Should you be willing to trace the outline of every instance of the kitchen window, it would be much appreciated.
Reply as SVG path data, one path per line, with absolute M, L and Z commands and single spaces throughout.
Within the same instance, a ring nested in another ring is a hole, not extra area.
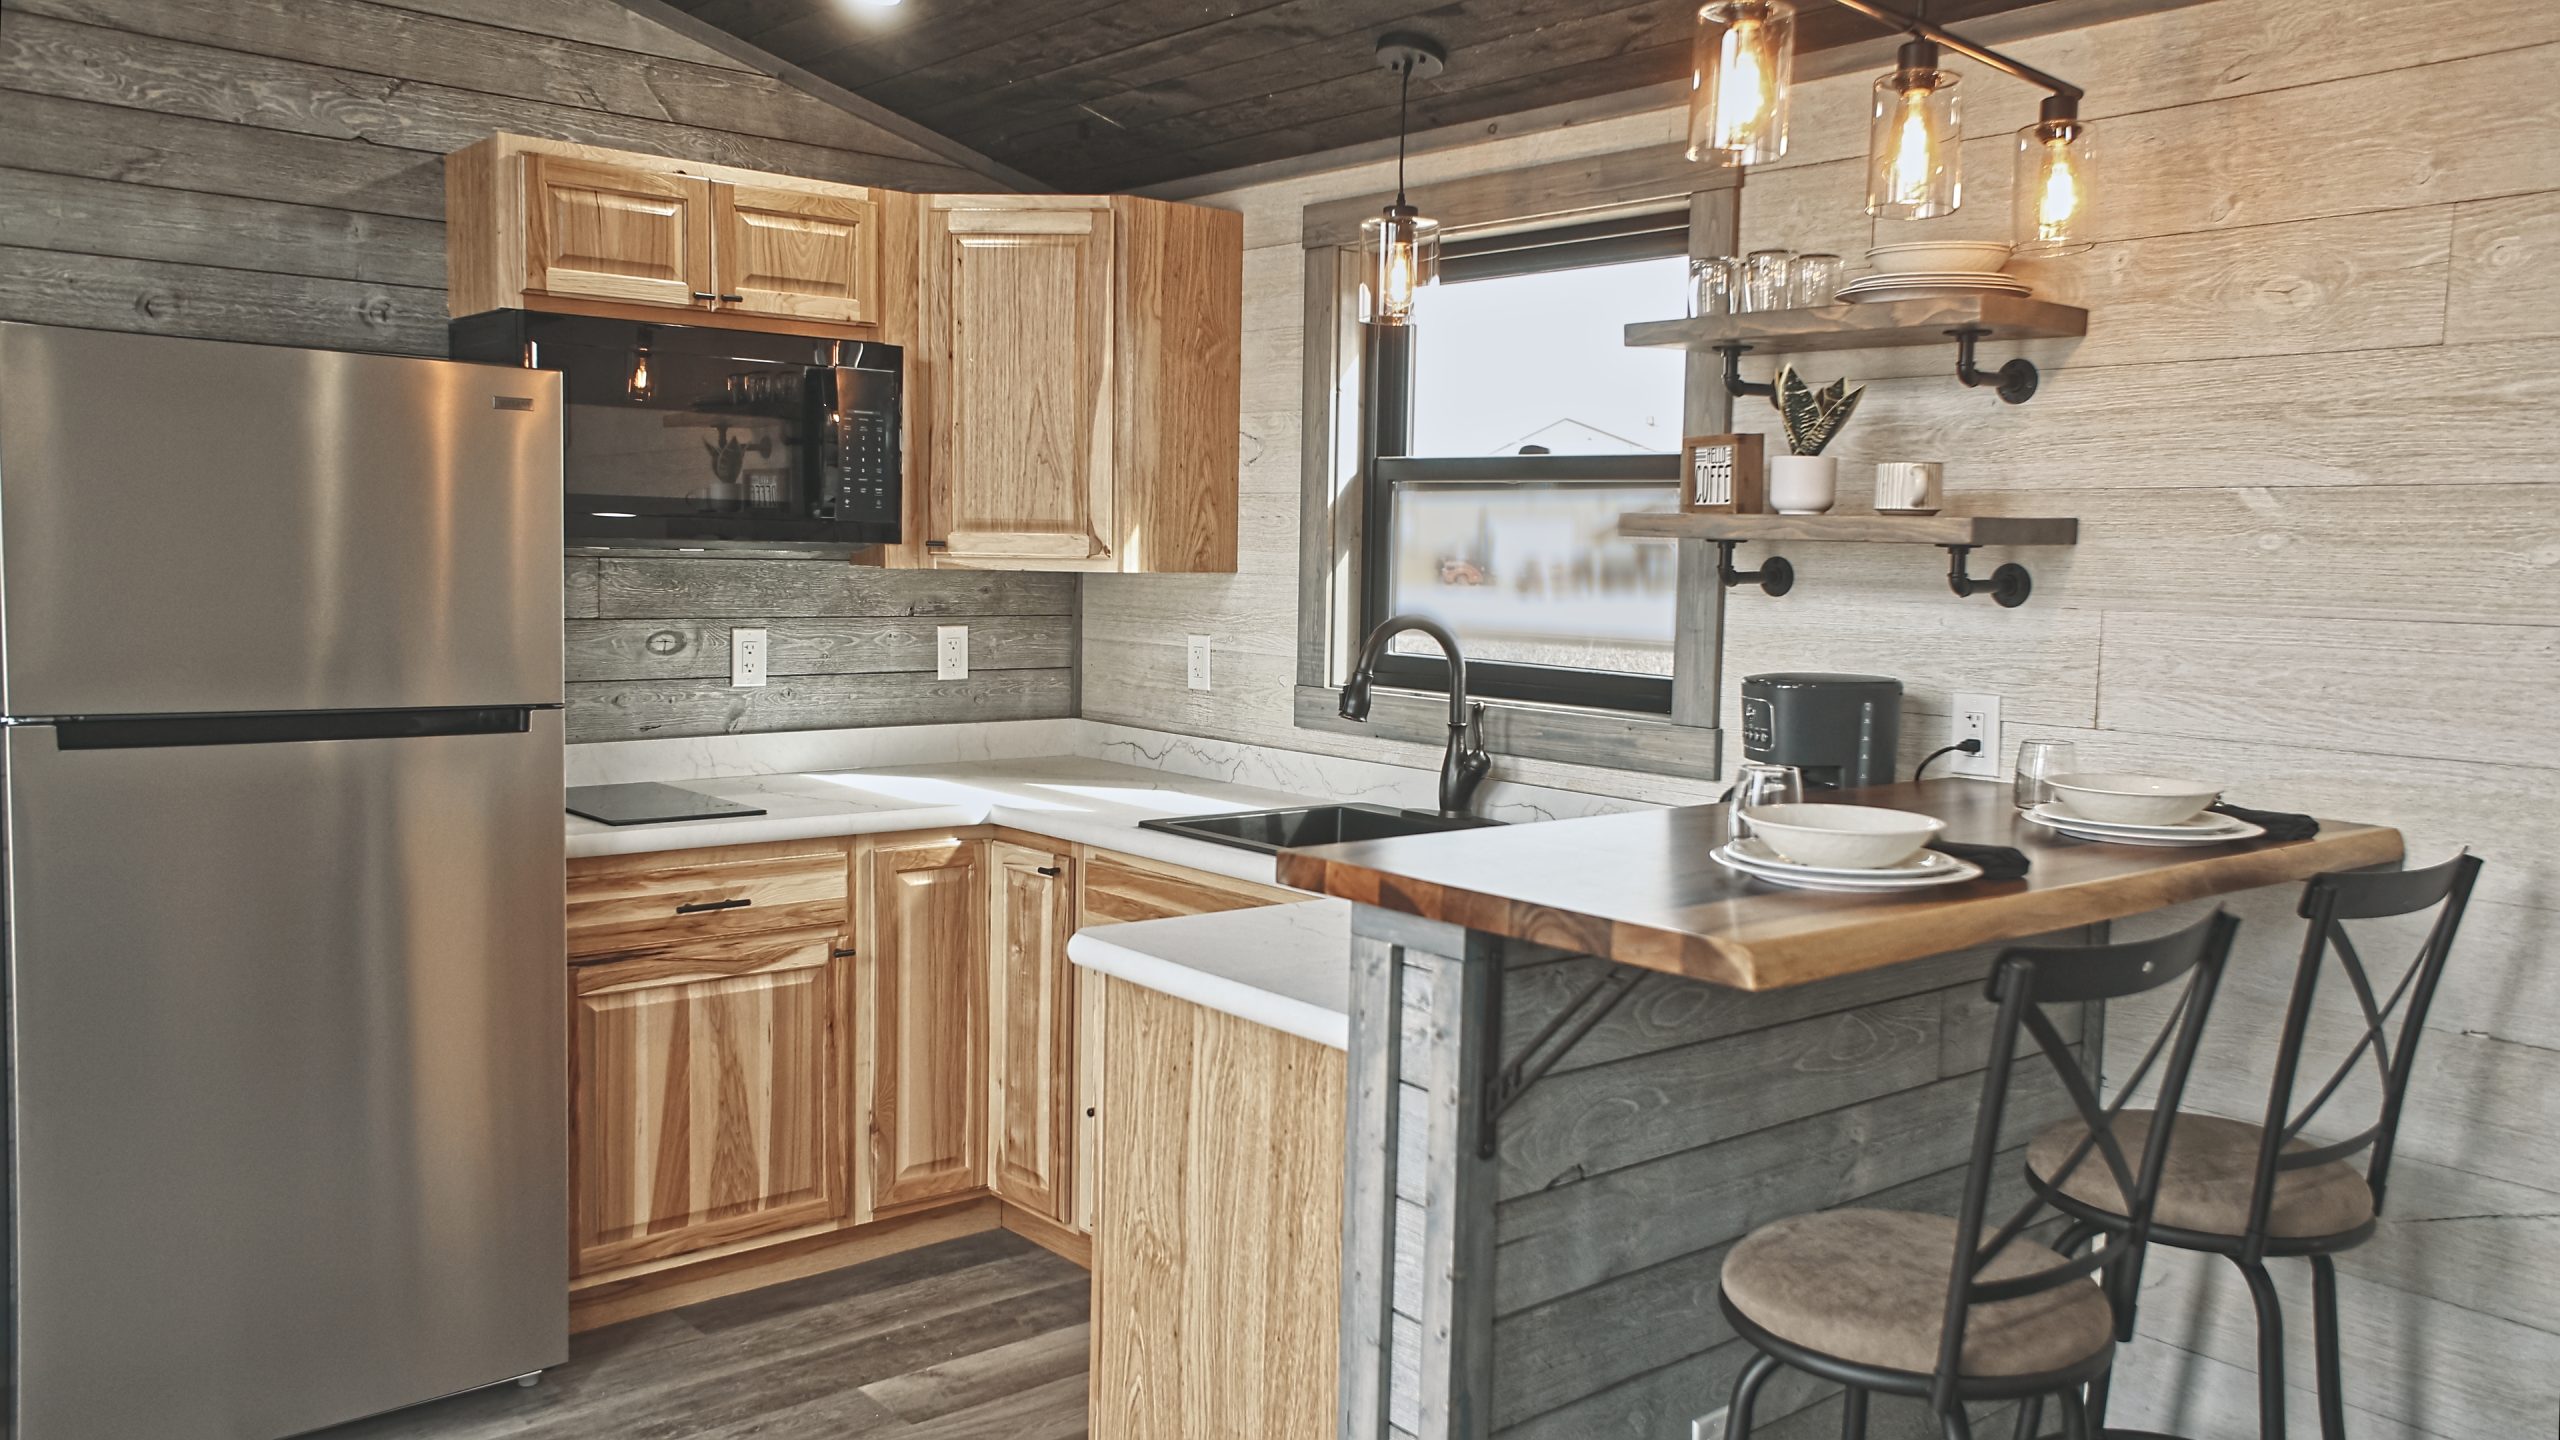
M 1659 714 L 1671 711 L 1676 547 L 1615 534 L 1623 512 L 1673 508 L 1684 397 L 1684 359 L 1678 351 L 1626 348 L 1624 325 L 1683 313 L 1688 217 L 1678 212 L 1445 244 L 1439 287 L 1426 296 L 1410 328 L 1370 327 L 1365 339 L 1372 376 L 1363 470 L 1370 477 L 1363 520 L 1362 631 L 1397 613 L 1427 614 L 1457 634 L 1468 658 L 1470 691 L 1480 696 Z M 1382 684 L 1445 692 L 1448 667 L 1427 638 L 1400 636 L 1378 669 Z

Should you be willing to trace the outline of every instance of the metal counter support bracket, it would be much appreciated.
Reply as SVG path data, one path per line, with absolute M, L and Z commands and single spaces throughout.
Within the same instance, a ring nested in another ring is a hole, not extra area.
M 1745 572 L 1735 570 L 1733 560 L 1734 552 L 1740 541 L 1722 540 L 1716 542 L 1719 553 L 1717 575 L 1723 587 L 1730 590 L 1744 584 L 1756 584 L 1767 596 L 1783 596 L 1791 590 L 1794 576 L 1791 564 L 1784 557 L 1772 556 L 1757 570 Z
M 1992 384 L 2001 400 L 2010 404 L 2022 404 L 2037 392 L 2040 373 L 2032 362 L 2022 357 L 2009 360 L 1996 371 L 1984 372 L 1976 362 L 1976 344 L 1990 332 L 1982 329 L 1968 327 L 1945 332 L 1958 341 L 1956 375 L 1968 388 Z
M 1739 358 L 1753 347 L 1740 343 L 1729 343 L 1714 347 L 1724 360 L 1724 384 L 1728 393 L 1735 397 L 1748 397 L 1755 396 L 1774 399 L 1777 392 L 1775 383 L 1746 382 L 1739 372 Z
M 1499 1116 L 1609 1015 L 1644 978 L 1647 972 L 1620 965 L 1610 965 L 1599 978 L 1584 987 L 1556 1014 L 1512 1063 L 1487 1073 L 1481 1115 L 1477 1154 L 1488 1161 L 1497 1154 Z M 1502 970 L 1498 961 L 1492 969 L 1485 1054 L 1499 1056 L 1501 1040 Z
M 1999 565 L 1987 580 L 1978 580 L 1968 575 L 1967 560 L 1972 545 L 1947 545 L 1943 547 L 1950 553 L 1949 582 L 1951 590 L 1960 598 L 1989 593 L 2002 608 L 2015 608 L 2024 604 L 2033 591 L 2030 572 L 2021 564 L 2010 562 Z

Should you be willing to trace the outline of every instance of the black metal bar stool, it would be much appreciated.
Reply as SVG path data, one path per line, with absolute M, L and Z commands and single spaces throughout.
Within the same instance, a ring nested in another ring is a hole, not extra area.
M 1759 1350 L 1737 1378 L 1728 1416 L 1728 1440 L 1749 1440 L 1758 1391 L 1781 1364 L 1847 1385 L 1843 1436 L 1863 1438 L 1870 1393 L 1925 1397 L 1949 1440 L 1970 1440 L 1966 1403 L 2057 1396 L 2072 1440 L 2091 1440 L 2083 1390 L 2107 1375 L 2119 1336 L 2129 1336 L 2143 1225 L 2160 1182 L 2174 1125 L 2148 1126 L 2138 1167 L 2128 1161 L 2117 1108 L 2103 1108 L 2045 1007 L 2123 998 L 2187 979 L 2187 988 L 2134 1072 L 2127 1093 L 2160 1062 L 2160 1107 L 2173 1117 L 2238 921 L 2219 912 L 2193 927 L 2156 940 L 2095 947 L 2016 947 L 2001 952 L 1986 990 L 1999 1005 L 1959 1217 L 1852 1208 L 1791 1217 L 1753 1231 L 1731 1250 L 1722 1269 L 1721 1306 L 1736 1332 Z M 2071 1259 L 2022 1233 L 2052 1206 L 2036 1194 L 1995 1230 L 1985 1223 L 2021 1034 L 2032 1037 L 2074 1105 L 2084 1140 L 2061 1170 L 2100 1169 L 2135 1203 L 2128 1242 Z
M 2318 1400 L 2324 1440 L 2344 1440 L 2334 1255 L 2364 1243 L 2375 1231 L 2422 1026 L 2482 862 L 2466 854 L 2425 870 L 2329 874 L 2308 881 L 2299 909 L 2309 926 L 2284 1024 L 2263 1124 L 2190 1114 L 2178 1116 L 2164 1176 L 2146 1230 L 2110 1174 L 2064 1163 L 2085 1139 L 2079 1123 L 2068 1120 L 2037 1137 L 2028 1151 L 2029 1183 L 2074 1221 L 2059 1248 L 2073 1252 L 2094 1236 L 2131 1237 L 2230 1259 L 2248 1283 L 2258 1317 L 2261 1433 L 2265 1440 L 2285 1440 L 2282 1309 L 2265 1260 L 2304 1257 L 2312 1264 Z M 2333 967 L 2353 991 L 2363 1036 L 2312 1098 L 2297 1110 L 2293 1100 L 2318 984 Z M 2419 914 L 2438 911 L 2421 949 L 2386 997 L 2379 997 L 2346 923 Z M 2378 1074 L 2378 1115 L 2346 1138 L 2315 1145 L 2303 1135 L 2369 1054 Z M 2124 1144 L 2141 1144 L 2151 1112 L 2131 1111 L 2117 1121 Z M 2347 1160 L 2366 1150 L 2371 1154 L 2361 1175 Z M 2031 1401 L 2019 1432 L 2036 1422 Z

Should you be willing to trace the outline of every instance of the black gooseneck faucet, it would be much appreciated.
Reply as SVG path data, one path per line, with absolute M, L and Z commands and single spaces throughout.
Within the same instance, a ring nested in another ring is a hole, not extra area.
M 1466 816 L 1472 795 L 1489 772 L 1491 760 L 1483 745 L 1481 727 L 1485 706 L 1468 698 L 1464 658 L 1457 639 L 1439 623 L 1417 615 L 1399 615 L 1384 621 L 1367 637 L 1350 678 L 1340 692 L 1339 713 L 1344 719 L 1365 722 L 1370 712 L 1374 669 L 1388 642 L 1400 632 L 1417 631 L 1432 639 L 1445 654 L 1450 672 L 1449 733 L 1438 785 L 1439 812 L 1445 816 Z

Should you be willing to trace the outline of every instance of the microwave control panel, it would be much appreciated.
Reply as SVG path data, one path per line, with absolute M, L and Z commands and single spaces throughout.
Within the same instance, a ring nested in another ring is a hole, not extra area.
M 873 410 L 845 409 L 832 417 L 821 457 L 824 473 L 832 479 L 832 519 L 861 523 L 896 524 L 900 518 L 899 458 L 896 443 L 896 415 Z

